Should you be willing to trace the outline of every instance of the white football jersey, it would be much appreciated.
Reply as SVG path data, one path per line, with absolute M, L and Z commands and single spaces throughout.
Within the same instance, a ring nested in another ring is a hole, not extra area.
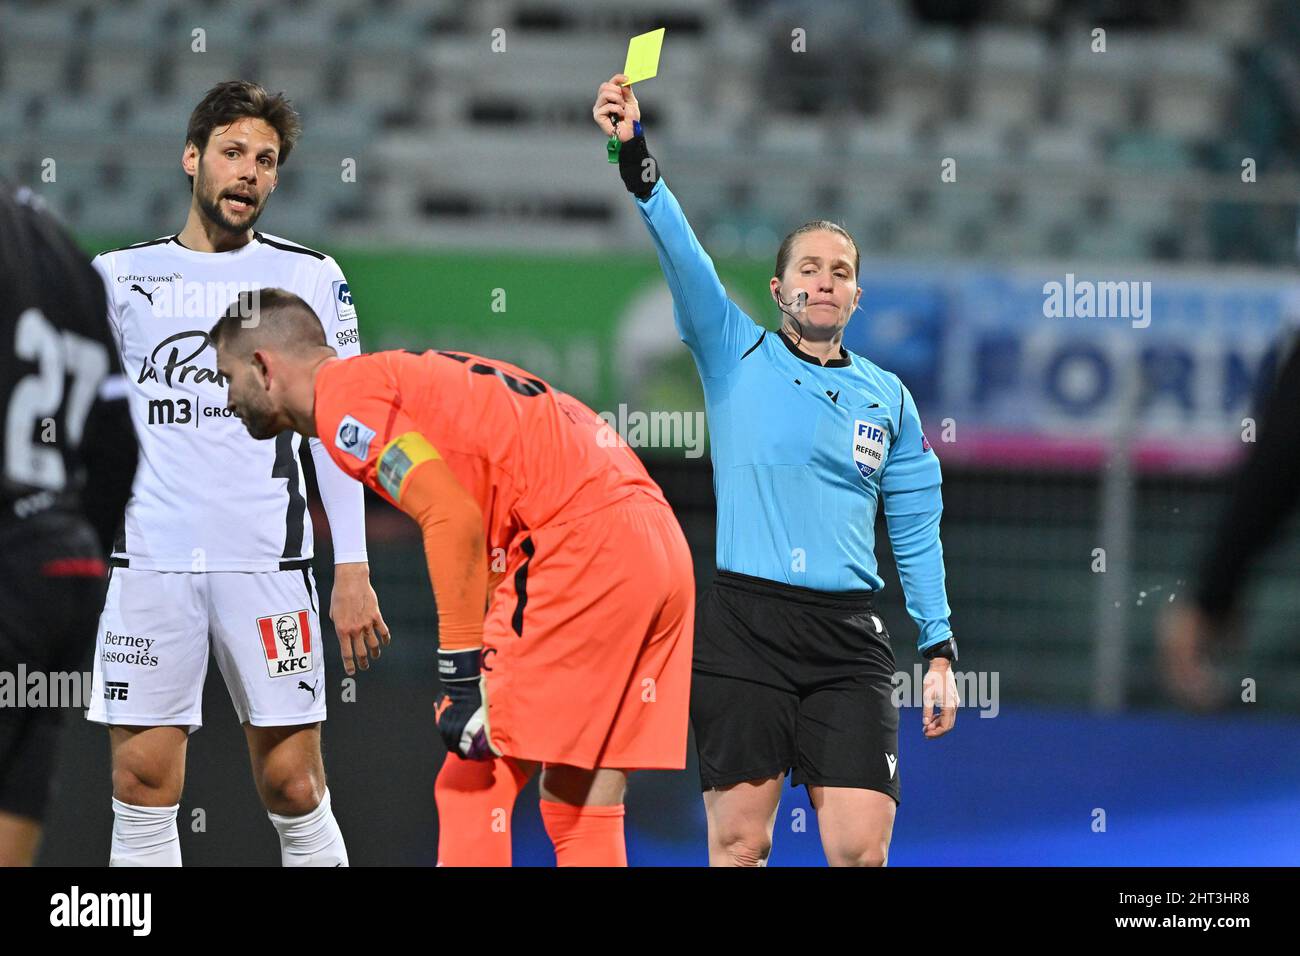
M 243 290 L 280 287 L 304 298 L 321 318 L 328 343 L 344 356 L 360 354 L 356 316 L 347 282 L 333 258 L 273 236 L 257 233 L 251 242 L 237 250 L 221 253 L 198 252 L 183 247 L 174 235 L 100 254 L 92 261 L 108 287 L 108 310 L 129 388 L 129 404 L 140 447 L 139 467 L 113 554 L 114 564 L 156 571 L 271 571 L 300 566 L 313 556 L 313 537 L 300 458 L 303 437 L 287 430 L 273 440 L 254 441 L 238 418 L 226 410 L 227 394 L 207 332 Z M 333 535 L 336 561 L 365 561 L 362 487 L 344 475 L 322 450 L 313 456 Z

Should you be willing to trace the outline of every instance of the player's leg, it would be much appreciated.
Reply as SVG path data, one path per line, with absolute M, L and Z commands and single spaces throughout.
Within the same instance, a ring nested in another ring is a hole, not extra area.
M 301 816 L 317 808 L 325 794 L 325 776 L 320 747 L 321 728 L 319 723 L 299 726 L 260 727 L 245 723 L 244 728 L 249 751 L 254 783 L 263 804 L 270 813 L 286 816 Z
M 180 866 L 180 846 L 176 820 L 183 785 L 188 733 L 201 726 L 201 699 L 208 658 L 206 586 L 201 573 L 163 573 L 117 566 L 112 570 L 97 633 L 89 720 L 108 725 L 112 758 L 114 824 L 110 866 Z
M 9 708 L 0 708 L 0 867 L 30 866 L 34 863 L 50 793 L 50 785 L 60 722 L 57 709 Z M 30 661 L 27 665 L 29 674 L 37 669 Z
M 508 867 L 512 865 L 512 814 L 516 799 L 539 765 L 506 757 L 483 761 L 467 760 L 449 752 L 436 778 L 435 796 L 439 825 L 437 861 L 439 866 Z
M 758 579 L 720 574 L 698 604 L 691 695 L 691 717 L 706 808 L 710 866 L 766 866 L 784 777 L 797 761 L 796 732 L 799 700 L 796 676 L 800 665 L 789 652 L 790 634 L 800 626 L 793 607 L 780 588 Z
M 797 699 L 791 692 L 740 679 L 697 671 L 692 675 L 691 720 L 694 728 L 707 821 L 709 866 L 765 866 L 771 851 L 774 826 L 786 771 L 795 759 L 794 729 Z M 716 622 L 717 616 L 711 613 L 704 619 Z
M 784 772 L 762 779 L 756 779 L 713 788 L 704 792 L 708 833 L 709 866 L 734 866 L 747 867 L 766 866 L 770 854 L 775 820 L 781 796 Z
M 837 681 L 819 686 L 800 701 L 798 731 L 799 757 L 792 782 L 807 784 L 828 863 L 833 866 L 882 866 L 886 863 L 900 789 L 898 742 L 899 713 L 892 700 L 893 658 L 883 626 L 874 614 L 848 616 L 840 632 L 845 646 L 859 649 L 851 674 Z
M 0 867 L 30 867 L 34 861 L 41 837 L 42 827 L 38 821 L 27 817 L 0 811 Z
M 49 512 L 7 527 L 0 537 L 0 671 L 12 674 L 45 674 L 50 692 L 61 687 L 79 697 L 83 687 L 79 677 L 97 621 L 99 604 L 103 596 L 105 567 L 94 531 L 77 515 Z M 51 697 L 40 706 L 0 707 L 0 866 L 27 866 L 34 863 L 50 798 L 57 749 L 66 709 L 84 702 Z
M 348 862 L 345 844 L 333 814 L 320 748 L 321 727 L 319 723 L 304 726 L 260 727 L 245 723 L 244 728 L 248 744 L 255 786 L 280 839 L 283 866 L 347 866 Z
M 671 510 L 654 502 L 617 505 L 599 513 L 571 544 L 575 568 L 585 569 L 582 581 L 602 581 L 605 590 L 592 596 L 589 584 L 574 583 L 567 593 L 587 592 L 589 603 L 562 617 L 565 634 L 576 635 L 581 645 L 566 660 L 581 661 L 583 686 L 571 686 L 562 691 L 562 700 L 584 704 L 574 714 L 584 724 L 557 735 L 558 757 L 545 763 L 540 790 L 542 815 L 560 866 L 625 866 L 624 805 L 628 769 L 680 769 L 685 767 L 689 709 L 695 585 L 689 549 Z M 604 635 L 598 648 L 586 635 Z M 634 553 L 634 562 L 621 556 Z
M 846 787 L 809 786 L 809 796 L 818 817 L 818 824 L 827 861 L 832 866 L 886 866 L 897 804 L 891 796 L 879 791 Z
M 181 860 L 177 816 L 183 786 L 189 727 L 185 726 L 109 726 L 112 766 L 114 822 L 109 866 L 180 866 Z
M 321 753 L 321 723 L 325 717 L 325 676 L 317 595 L 308 569 L 252 573 L 208 572 L 208 608 L 213 652 L 246 735 L 255 785 L 278 834 L 284 866 L 347 866 L 347 851 L 332 810 Z
M 620 867 L 628 865 L 624 835 L 624 800 L 627 784 L 627 773 L 622 770 L 606 768 L 586 769 L 572 766 L 547 764 L 543 770 L 539 787 L 541 817 L 555 850 L 557 866 L 589 866 Z

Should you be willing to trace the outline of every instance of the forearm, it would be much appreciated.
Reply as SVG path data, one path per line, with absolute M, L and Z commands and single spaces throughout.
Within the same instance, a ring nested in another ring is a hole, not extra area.
M 888 527 L 896 565 L 905 596 L 907 611 L 919 627 L 918 650 L 923 650 L 948 638 L 953 634 L 949 621 L 950 609 L 946 598 L 945 571 L 939 530 L 942 508 L 940 504 L 932 510 L 916 514 L 897 514 L 888 516 Z
M 450 651 L 479 647 L 483 639 L 483 624 L 488 586 L 488 564 L 481 512 L 441 459 L 430 459 L 417 465 L 402 486 L 399 506 L 414 518 L 421 527 L 426 560 L 438 610 L 440 649 Z
M 318 438 L 309 439 L 317 480 L 317 486 L 329 521 L 335 564 L 367 562 L 365 523 L 364 488 L 339 468 Z

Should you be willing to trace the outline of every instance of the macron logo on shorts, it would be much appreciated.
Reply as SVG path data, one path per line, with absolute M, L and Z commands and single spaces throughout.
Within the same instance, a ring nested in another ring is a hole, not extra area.
M 343 418 L 336 433 L 335 444 L 341 450 L 361 460 L 366 462 L 371 444 L 377 433 L 363 424 L 353 417 L 349 415 Z
M 897 764 L 897 755 L 886 753 L 885 755 L 889 768 L 891 781 L 894 778 Z

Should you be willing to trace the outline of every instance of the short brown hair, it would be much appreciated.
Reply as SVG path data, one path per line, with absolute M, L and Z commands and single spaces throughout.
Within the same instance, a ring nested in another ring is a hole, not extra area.
M 265 288 L 241 292 L 208 333 L 212 347 L 217 350 L 224 345 L 228 352 L 243 356 L 269 344 L 293 352 L 299 352 L 314 347 L 328 347 L 323 327 L 312 307 L 303 299 L 295 294 L 279 288 Z
M 788 234 L 782 242 L 777 253 L 775 277 L 782 278 L 790 256 L 794 241 L 801 235 L 815 231 L 829 231 L 845 238 L 854 249 L 854 271 L 856 276 L 859 271 L 860 261 L 860 253 L 856 242 L 846 229 L 838 224 L 828 220 L 813 220 L 802 225 Z
M 283 92 L 272 94 L 259 84 L 243 80 L 230 80 L 218 84 L 207 92 L 192 112 L 187 125 L 186 142 L 194 144 L 202 155 L 214 129 L 226 126 L 241 118 L 250 117 L 263 120 L 277 132 L 280 142 L 276 166 L 284 165 L 303 130 L 299 115 Z

